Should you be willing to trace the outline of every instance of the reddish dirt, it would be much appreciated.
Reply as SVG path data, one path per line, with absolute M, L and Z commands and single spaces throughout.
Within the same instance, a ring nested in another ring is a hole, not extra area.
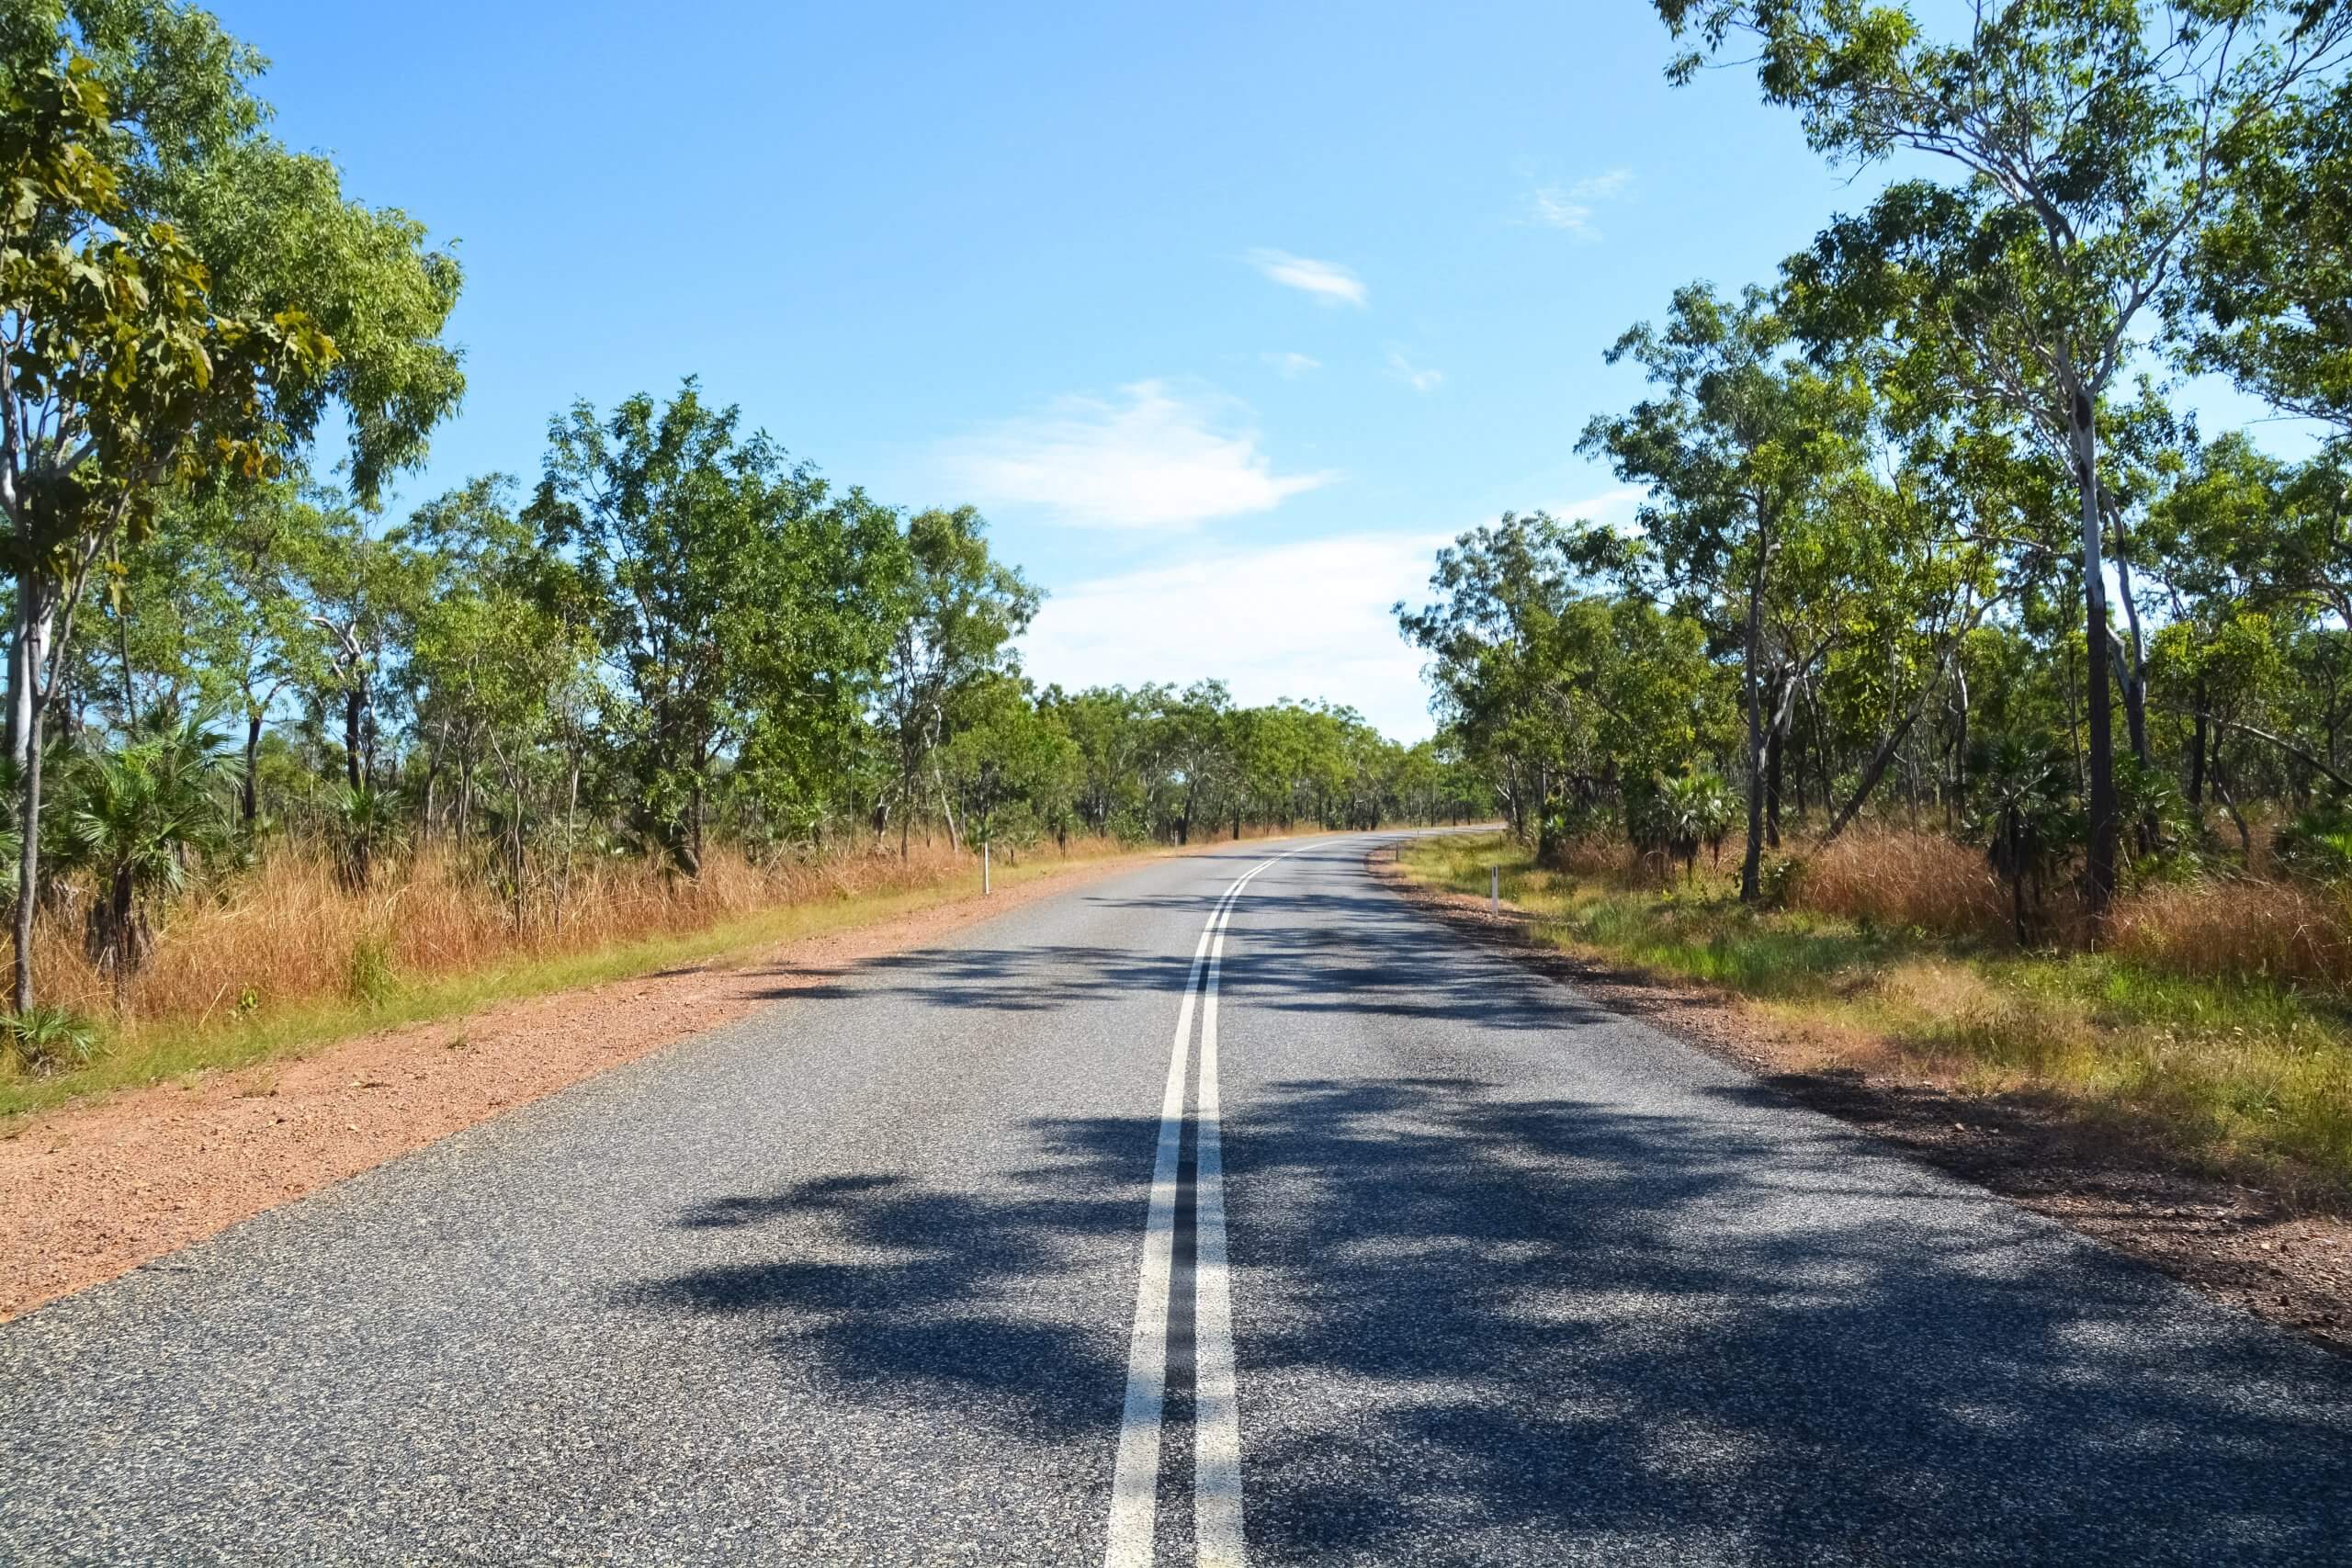
M 241 1221 L 607 1069 L 752 1012 L 778 989 L 817 986 L 861 961 L 918 946 L 967 925 L 1135 865 L 1135 856 L 1059 869 L 983 899 L 976 896 L 752 955 L 490 1007 L 461 1017 L 389 1029 L 251 1068 L 208 1074 L 28 1116 L 0 1131 L 0 1322 L 217 1233 Z
M 1792 1099 L 1867 1130 L 1906 1154 L 2133 1256 L 2217 1299 L 2301 1333 L 2339 1354 L 2352 1355 L 2352 1220 L 2265 1190 L 2188 1170 L 2146 1132 L 2097 1118 L 2055 1095 L 1970 1093 L 1929 1077 L 1882 1043 L 1835 1040 L 1792 1027 L 1725 992 L 1622 968 L 1535 940 L 1513 910 L 1491 914 L 1484 898 L 1438 890 L 1408 879 L 1385 849 L 1371 856 L 1371 868 L 1395 890 L 1464 934 L 1487 943 L 1610 1010 L 1641 1020 L 1744 1067 Z

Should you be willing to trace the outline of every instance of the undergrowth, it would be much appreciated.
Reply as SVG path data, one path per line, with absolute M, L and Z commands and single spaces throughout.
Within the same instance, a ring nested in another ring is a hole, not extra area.
M 1883 833 L 1845 849 L 1846 865 L 1823 877 L 1816 860 L 1793 880 L 1792 907 L 1761 910 L 1739 905 L 1728 876 L 1709 873 L 1664 886 L 1630 866 L 1544 871 L 1503 835 L 1420 840 L 1399 856 L 1412 875 L 1463 893 L 1486 894 L 1489 866 L 1501 865 L 1503 897 L 1555 944 L 1673 978 L 1701 982 L 1746 997 L 1801 1032 L 1818 1057 L 1934 1078 L 1976 1093 L 2034 1091 L 2059 1096 L 2086 1114 L 2119 1120 L 2202 1169 L 2263 1180 L 2303 1200 L 2338 1203 L 2352 1196 L 2352 997 L 2339 955 L 2346 932 L 2342 909 L 2291 886 L 2213 883 L 2149 889 L 2124 901 L 2106 951 L 2019 951 L 2006 936 L 1998 901 L 1965 852 Z
M 758 867 L 729 852 L 712 852 L 699 879 L 687 880 L 634 862 L 592 867 L 580 877 L 560 921 L 545 911 L 519 924 L 491 887 L 455 859 L 423 853 L 364 891 L 345 886 L 327 858 L 290 852 L 171 912 L 154 956 L 118 1007 L 111 980 L 92 965 L 69 919 L 44 919 L 36 937 L 36 971 L 46 1002 L 35 1022 L 0 1051 L 0 1120 L 88 1095 L 303 1052 L 373 1028 L 453 1015 L 490 1003 L 718 959 L 932 907 L 978 891 L 975 860 L 941 844 L 912 852 L 839 854 Z M 1064 865 L 1134 852 L 1116 840 L 1084 840 L 997 863 L 996 885 L 1008 887 Z

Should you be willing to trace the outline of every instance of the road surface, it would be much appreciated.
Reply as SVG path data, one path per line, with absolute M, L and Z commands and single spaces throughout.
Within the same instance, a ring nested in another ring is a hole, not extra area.
M 1174 859 L 1021 909 L 542 1100 L 0 1329 L 0 1562 L 317 1563 L 2331 1563 L 2352 1562 L 2352 1367 L 1777 1099 L 1732 1069 L 1464 942 L 1368 877 L 1362 838 Z

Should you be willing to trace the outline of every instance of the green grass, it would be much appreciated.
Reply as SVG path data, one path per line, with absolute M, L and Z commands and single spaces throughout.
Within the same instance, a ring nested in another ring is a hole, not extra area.
M 2148 1136 L 2197 1168 L 2266 1181 L 2307 1199 L 2336 1204 L 2352 1196 L 2352 1023 L 2342 998 L 2308 992 L 2259 976 L 2216 980 L 2170 974 L 2105 953 L 2041 954 L 1858 925 L 1804 910 L 1758 911 L 1738 905 L 1726 879 L 1711 876 L 1663 891 L 1535 868 L 1524 849 L 1499 835 L 1419 840 L 1399 855 L 1408 874 L 1458 892 L 1485 896 L 1489 866 L 1501 866 L 1503 895 L 1544 941 L 1618 964 L 1720 987 L 1814 1032 L 1823 1055 L 1866 1055 L 1978 1092 L 2043 1091 Z
M 784 942 L 845 931 L 956 902 L 977 891 L 967 878 L 907 890 L 786 905 L 684 934 L 664 936 L 591 952 L 524 960 L 432 980 L 407 980 L 387 972 L 354 987 L 375 998 L 348 998 L 291 1006 L 260 1019 L 163 1025 L 130 1032 L 101 1030 L 99 1050 L 89 1064 L 51 1075 L 0 1076 L 0 1137 L 16 1135 L 28 1114 L 89 1097 L 313 1054 L 342 1040 L 384 1028 L 458 1017 L 490 1005 L 694 965 L 719 965 L 748 961 Z M 1123 856 L 1088 862 L 1041 859 L 994 869 L 998 887 L 1014 886 L 1078 864 L 1108 864 Z

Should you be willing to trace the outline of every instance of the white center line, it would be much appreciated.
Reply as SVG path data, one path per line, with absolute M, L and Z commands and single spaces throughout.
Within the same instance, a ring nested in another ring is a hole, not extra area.
M 1310 845 L 1261 861 L 1227 887 L 1205 922 L 1190 967 L 1171 1046 L 1145 1235 L 1125 1404 L 1114 1471 L 1105 1568 L 1151 1568 L 1154 1556 L 1158 1487 L 1167 1376 L 1172 1251 L 1193 1021 L 1198 1002 L 1203 1015 L 1203 1054 L 1196 1160 L 1194 1527 L 1198 1564 L 1244 1568 L 1239 1443 L 1226 1247 L 1216 1078 L 1216 980 L 1221 965 L 1225 928 L 1235 900 L 1257 874 Z
M 1194 1533 L 1197 1562 L 1204 1568 L 1242 1568 L 1245 1562 L 1238 1418 L 1232 1336 L 1223 1199 L 1217 1028 L 1218 983 L 1231 901 L 1217 918 L 1204 985 L 1196 1140 L 1196 1348 L 1194 1412 Z

